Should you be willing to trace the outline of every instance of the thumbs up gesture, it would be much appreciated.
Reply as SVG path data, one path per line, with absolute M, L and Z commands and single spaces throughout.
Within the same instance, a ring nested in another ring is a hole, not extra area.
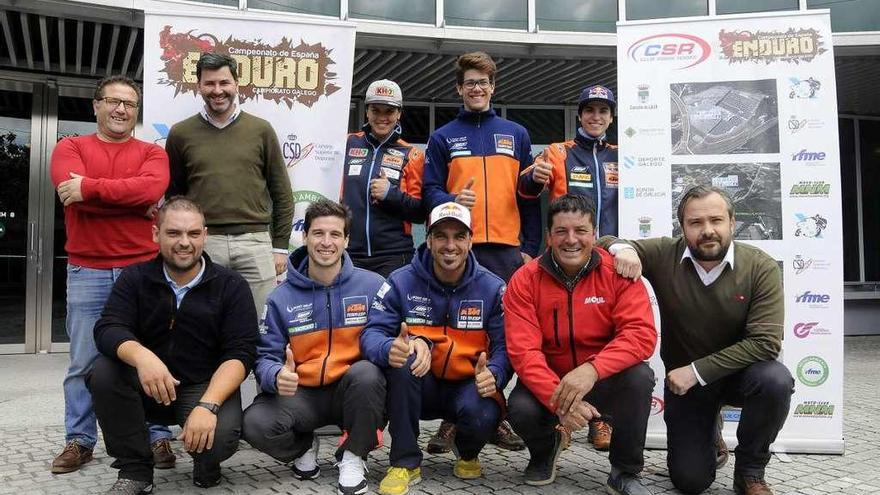
M 276 387 L 278 391 L 278 395 L 287 396 L 293 396 L 296 392 L 298 385 L 299 378 L 296 369 L 296 365 L 292 348 L 288 345 L 285 351 L 286 357 L 285 363 L 276 375 Z
M 532 174 L 533 180 L 538 183 L 547 184 L 550 179 L 552 175 L 552 165 L 543 159 L 540 157 L 535 160 L 534 167 Z
M 476 200 L 476 193 L 472 188 L 474 187 L 475 179 L 474 177 L 471 177 L 462 190 L 456 195 L 455 202 L 464 206 L 471 209 L 474 205 Z
M 384 168 L 380 167 L 379 177 L 375 178 L 370 181 L 370 193 L 373 201 L 380 201 L 385 198 L 390 187 L 390 183 L 385 174 Z
M 402 322 L 400 325 L 400 330 L 399 334 L 392 342 L 388 357 L 390 367 L 399 368 L 403 366 L 414 349 L 413 344 L 410 340 L 407 324 Z
M 485 352 L 482 352 L 479 357 L 475 367 L 475 382 L 478 392 L 481 397 L 489 397 L 495 394 L 496 388 L 495 378 L 487 366 L 487 356 Z

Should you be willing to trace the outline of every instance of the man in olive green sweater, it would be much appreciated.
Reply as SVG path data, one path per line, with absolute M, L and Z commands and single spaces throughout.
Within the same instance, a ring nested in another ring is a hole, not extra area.
M 203 207 L 209 234 L 205 250 L 215 263 L 237 271 L 249 284 L 258 311 L 262 308 L 269 293 L 275 286 L 275 277 L 286 270 L 289 240 L 292 228 L 293 206 L 292 190 L 276 134 L 269 122 L 240 110 L 238 102 L 237 62 L 229 56 L 212 53 L 203 53 L 196 66 L 198 89 L 205 102 L 203 109 L 197 114 L 174 125 L 166 139 L 166 151 L 169 157 L 171 180 L 166 196 L 185 195 Z
M 659 238 L 619 243 L 614 237 L 606 237 L 600 242 L 615 254 L 618 271 L 625 276 L 637 277 L 643 269 L 657 296 L 662 323 L 661 354 L 666 370 L 664 419 L 667 426 L 667 463 L 672 483 L 684 493 L 701 493 L 714 481 L 716 468 L 715 434 L 717 416 L 722 405 L 730 404 L 743 407 L 737 434 L 739 442 L 735 452 L 734 489 L 737 494 L 768 495 L 773 493 L 764 480 L 764 471 L 770 457 L 769 446 L 775 439 L 787 416 L 794 382 L 788 369 L 776 359 L 781 348 L 784 308 L 781 273 L 775 260 L 759 249 L 746 244 L 732 242 L 735 221 L 733 203 L 724 191 L 715 187 L 695 186 L 685 193 L 676 212 L 684 234 L 677 238 Z

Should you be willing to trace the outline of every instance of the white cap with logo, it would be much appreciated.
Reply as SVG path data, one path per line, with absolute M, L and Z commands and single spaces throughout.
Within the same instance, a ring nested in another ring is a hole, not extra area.
M 430 232 L 434 225 L 441 221 L 449 219 L 455 220 L 464 225 L 468 230 L 472 232 L 471 225 L 471 215 L 469 209 L 455 202 L 448 202 L 436 206 L 431 212 L 429 216 L 428 231 Z
M 390 80 L 384 79 L 372 82 L 368 87 L 365 97 L 365 104 L 383 104 L 393 106 L 398 108 L 402 107 L 402 93 L 398 84 Z

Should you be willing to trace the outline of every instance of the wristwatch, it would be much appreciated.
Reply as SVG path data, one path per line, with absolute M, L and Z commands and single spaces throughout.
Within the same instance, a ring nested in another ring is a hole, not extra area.
M 218 404 L 209 402 L 198 402 L 197 406 L 200 406 L 208 410 L 212 413 L 216 415 L 218 414 L 220 407 Z

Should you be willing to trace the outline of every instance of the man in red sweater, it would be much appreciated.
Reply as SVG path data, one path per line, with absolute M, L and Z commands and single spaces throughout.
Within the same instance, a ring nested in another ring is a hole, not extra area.
M 509 283 L 504 299 L 507 352 L 519 380 L 508 400 L 509 420 L 530 451 L 530 460 L 524 474 L 526 484 L 537 486 L 549 484 L 555 480 L 557 458 L 570 441 L 571 432 L 583 429 L 592 418 L 600 417 L 614 425 L 609 457 L 611 468 L 606 487 L 608 492 L 620 495 L 640 495 L 649 493 L 637 475 L 643 468 L 643 450 L 654 382 L 653 372 L 644 361 L 652 355 L 657 339 L 649 297 L 642 282 L 624 278 L 616 273 L 611 255 L 595 246 L 595 209 L 591 200 L 585 196 L 566 194 L 551 202 L 547 216 L 549 250 L 516 272 Z
M 149 212 L 163 194 L 169 182 L 168 157 L 161 147 L 132 138 L 140 103 L 140 90 L 132 80 L 123 76 L 111 76 L 99 82 L 95 92 L 93 106 L 97 123 L 97 133 L 90 135 L 65 138 L 56 145 L 51 160 L 51 178 L 64 208 L 66 239 L 65 249 L 69 257 L 67 269 L 67 306 L 66 329 L 70 339 L 70 366 L 64 381 L 66 446 L 52 463 L 52 473 L 73 472 L 92 459 L 92 450 L 97 440 L 97 425 L 91 395 L 86 387 L 85 379 L 98 355 L 94 340 L 93 329 L 116 279 L 125 266 L 155 258 L 158 248 L 152 241 L 152 216 Z M 165 426 L 151 426 L 150 434 L 156 465 L 161 468 L 172 468 L 176 459 L 168 443 L 171 433 Z

